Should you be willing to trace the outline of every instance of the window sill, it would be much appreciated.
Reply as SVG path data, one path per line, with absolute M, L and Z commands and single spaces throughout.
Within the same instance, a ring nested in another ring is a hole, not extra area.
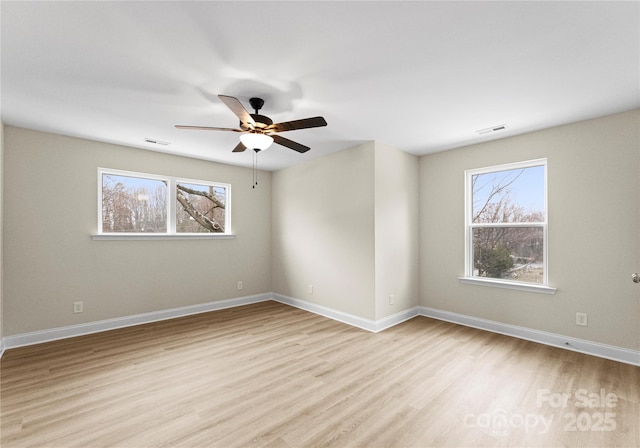
M 516 290 L 538 293 L 545 294 L 555 294 L 558 289 L 547 286 L 535 284 L 530 284 L 493 279 L 470 277 L 457 277 L 461 283 L 479 285 L 493 287 Z
M 211 239 L 234 239 L 236 235 L 232 234 L 197 233 L 195 234 L 163 234 L 141 233 L 121 233 L 119 234 L 91 234 L 91 238 L 94 240 L 168 240 Z

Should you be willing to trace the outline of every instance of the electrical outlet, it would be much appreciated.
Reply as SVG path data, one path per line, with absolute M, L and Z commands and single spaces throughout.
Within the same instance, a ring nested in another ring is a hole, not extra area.
M 83 311 L 83 301 L 73 302 L 73 313 L 75 314 L 84 312 Z
M 313 294 L 313 285 L 308 285 L 308 292 L 309 294 Z
M 577 312 L 576 315 L 576 325 L 583 326 L 587 326 L 588 324 L 588 315 L 585 313 L 581 313 Z
M 238 290 L 242 290 L 243 288 L 243 283 L 242 281 L 238 281 L 237 284 L 237 288 Z
M 394 294 L 390 294 L 389 297 L 389 305 L 394 305 L 395 301 L 395 297 Z

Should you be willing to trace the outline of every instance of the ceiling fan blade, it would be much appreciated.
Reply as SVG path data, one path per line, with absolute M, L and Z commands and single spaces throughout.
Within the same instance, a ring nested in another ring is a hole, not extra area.
M 275 132 L 281 132 L 302 129 L 310 128 L 328 126 L 326 121 L 323 117 L 319 116 L 315 117 L 278 123 L 268 126 L 265 130 Z
M 239 142 L 237 146 L 234 148 L 232 152 L 243 152 L 247 149 L 245 145 L 241 142 Z
M 285 138 L 279 135 L 272 135 L 274 142 L 281 145 L 294 150 L 300 153 L 304 153 L 310 150 L 311 148 L 301 144 Z
M 194 130 L 205 130 L 224 131 L 243 132 L 245 132 L 240 129 L 228 128 L 212 127 L 198 126 L 176 125 L 174 126 L 179 129 Z
M 256 125 L 254 120 L 238 99 L 234 97 L 223 95 L 218 95 L 219 99 L 224 102 L 227 107 L 239 118 L 241 123 L 247 125 L 249 128 L 254 129 Z

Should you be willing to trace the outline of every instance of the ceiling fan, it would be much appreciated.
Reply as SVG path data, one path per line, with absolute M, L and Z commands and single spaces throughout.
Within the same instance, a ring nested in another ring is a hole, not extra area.
M 311 148 L 278 135 L 281 132 L 326 126 L 327 122 L 321 116 L 279 123 L 274 124 L 270 117 L 258 114 L 264 103 L 263 99 L 254 97 L 249 100 L 251 107 L 255 110 L 255 114 L 250 114 L 237 98 L 224 95 L 217 96 L 240 120 L 239 129 L 214 127 L 175 125 L 177 129 L 228 131 L 240 133 L 240 141 L 232 152 L 242 152 L 249 148 L 257 152 L 266 149 L 274 142 L 301 153 L 307 152 Z

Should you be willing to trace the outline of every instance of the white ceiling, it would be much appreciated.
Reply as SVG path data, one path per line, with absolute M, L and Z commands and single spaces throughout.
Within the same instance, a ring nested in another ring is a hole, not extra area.
M 219 93 L 238 97 L 249 110 L 248 97 L 259 96 L 267 100 L 261 112 L 277 122 L 322 115 L 327 119 L 328 127 L 287 132 L 284 136 L 313 148 L 303 155 L 277 145 L 260 155 L 260 168 L 275 170 L 373 139 L 414 154 L 424 154 L 640 107 L 640 2 L 306 2 L 1 2 L 1 117 L 6 124 L 251 167 L 252 152 L 231 153 L 239 138 L 235 133 L 176 130 L 174 124 L 237 127 L 237 118 L 216 98 Z M 478 136 L 477 130 L 506 123 L 507 130 Z M 143 142 L 145 137 L 172 143 L 167 148 Z

